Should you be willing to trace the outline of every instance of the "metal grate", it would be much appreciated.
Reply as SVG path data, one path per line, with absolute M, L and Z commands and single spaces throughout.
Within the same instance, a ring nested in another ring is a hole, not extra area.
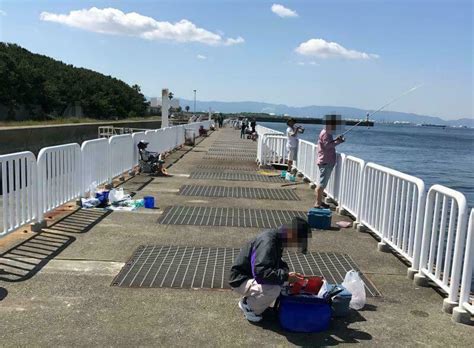
M 256 171 L 258 168 L 255 166 L 238 166 L 222 165 L 224 166 L 216 165 L 198 165 L 197 168 L 201 170 L 210 170 L 231 171 Z
M 217 172 L 199 171 L 195 171 L 190 174 L 190 179 L 213 180 L 219 180 L 242 181 L 249 181 L 268 182 L 281 183 L 285 181 L 279 175 L 271 176 L 262 175 L 246 173 L 232 172 Z
M 236 154 L 240 156 L 241 155 L 255 155 L 257 151 L 255 150 L 257 149 L 252 149 L 232 148 L 209 148 L 208 153 L 211 154 L 218 154 L 225 155 L 229 154 L 232 155 Z
M 231 267 L 240 250 L 233 248 L 214 248 L 194 246 L 164 246 L 149 245 L 138 247 L 132 256 L 112 282 L 112 286 L 127 287 L 156 288 L 164 287 L 169 288 L 196 288 L 219 289 L 229 289 L 228 281 Z M 347 254 L 335 253 L 309 253 L 305 255 L 291 251 L 285 251 L 283 259 L 288 263 L 290 270 L 310 275 L 323 275 L 329 283 L 338 284 L 342 283 L 345 273 L 352 269 L 360 271 L 356 263 Z M 379 292 L 368 278 L 360 273 L 366 285 L 367 295 L 372 297 L 381 296 Z
M 234 161 L 232 162 L 239 161 L 250 161 L 255 162 L 256 160 L 256 156 L 255 154 L 251 155 L 238 154 L 234 154 L 228 153 L 230 154 L 208 154 L 203 157 L 205 159 L 217 159 L 223 161 Z
M 241 198 L 259 199 L 282 200 L 300 200 L 293 190 L 283 189 L 252 188 L 250 187 L 237 187 L 215 186 L 187 185 L 183 185 L 180 190 L 179 195 L 188 196 L 220 197 Z
M 276 210 L 251 209 L 237 208 L 208 207 L 192 206 L 172 206 L 165 209 L 158 221 L 159 224 L 180 225 L 217 226 L 257 228 L 276 228 L 291 221 L 294 216 L 298 216 L 302 218 L 307 218 L 307 213 L 300 211 Z

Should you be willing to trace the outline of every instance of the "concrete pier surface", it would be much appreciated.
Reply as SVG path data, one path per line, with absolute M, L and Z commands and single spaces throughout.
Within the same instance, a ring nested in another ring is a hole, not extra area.
M 368 297 L 364 310 L 354 311 L 346 318 L 333 320 L 329 331 L 317 334 L 302 334 L 286 332 L 280 328 L 275 312 L 264 312 L 264 322 L 255 325 L 246 321 L 237 305 L 238 297 L 229 290 L 204 290 L 164 288 L 128 288 L 111 286 L 112 281 L 139 245 L 199 246 L 238 248 L 262 229 L 219 226 L 169 225 L 157 223 L 164 210 L 170 206 L 217 207 L 307 211 L 314 203 L 314 192 L 305 184 L 282 187 L 282 182 L 213 180 L 193 179 L 188 176 L 200 166 L 206 166 L 202 171 L 221 173 L 243 172 L 257 174 L 255 163 L 237 155 L 256 150 L 256 143 L 239 137 L 241 131 L 225 128 L 214 132 L 194 147 L 185 147 L 172 153 L 166 160 L 172 177 L 167 178 L 138 175 L 123 183 L 124 191 L 135 193 L 135 197 L 154 196 L 158 209 L 140 209 L 134 212 L 108 212 L 92 209 L 76 209 L 71 205 L 51 214 L 51 221 L 41 233 L 34 233 L 24 228 L 0 240 L 0 346 L 114 346 L 121 347 L 150 346 L 222 346 L 327 346 L 354 344 L 377 346 L 442 346 L 463 347 L 472 346 L 474 339 L 474 326 L 452 323 L 450 315 L 442 312 L 443 295 L 431 287 L 416 287 L 406 276 L 407 265 L 393 254 L 377 252 L 377 241 L 371 234 L 351 229 L 314 230 L 308 251 L 345 253 L 355 261 L 363 273 L 381 293 L 381 297 Z M 292 189 L 301 200 L 253 199 L 178 195 L 178 191 L 184 185 Z M 216 158 L 216 147 L 233 149 L 236 160 Z M 351 219 L 334 213 L 332 222 Z

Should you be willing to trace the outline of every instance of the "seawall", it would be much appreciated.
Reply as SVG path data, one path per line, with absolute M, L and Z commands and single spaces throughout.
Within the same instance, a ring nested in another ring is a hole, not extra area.
M 123 127 L 153 129 L 161 128 L 161 120 L 154 120 L 147 121 L 118 121 L 98 123 L 84 123 L 59 125 L 4 127 L 0 129 L 0 155 L 10 153 L 22 151 L 32 151 L 36 156 L 40 149 L 44 147 L 70 143 L 81 143 L 87 140 L 98 138 L 98 126 L 112 125 L 118 127 Z

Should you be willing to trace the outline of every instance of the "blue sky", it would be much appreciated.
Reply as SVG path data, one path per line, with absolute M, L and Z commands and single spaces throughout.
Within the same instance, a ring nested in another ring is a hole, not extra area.
M 36 53 L 41 53 L 74 65 L 88 68 L 120 78 L 130 84 L 138 83 L 147 96 L 158 96 L 162 87 L 167 87 L 180 97 L 192 99 L 194 89 L 198 89 L 198 100 L 241 101 L 262 101 L 296 106 L 313 105 L 335 105 L 374 109 L 417 84 L 423 83 L 422 87 L 390 106 L 390 110 L 412 112 L 450 119 L 473 116 L 473 90 L 472 1 L 448 0 L 373 0 L 239 1 L 235 0 L 101 1 L 40 1 L 2 0 L 0 4 L 0 40 L 16 43 Z M 271 11 L 274 3 L 282 6 Z

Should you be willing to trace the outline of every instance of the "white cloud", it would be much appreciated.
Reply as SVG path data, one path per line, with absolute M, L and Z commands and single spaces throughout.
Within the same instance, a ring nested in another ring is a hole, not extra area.
M 298 15 L 295 11 L 285 7 L 283 5 L 277 4 L 273 4 L 271 8 L 271 11 L 277 15 L 283 18 L 288 17 L 298 17 Z
M 197 59 L 204 60 L 208 59 L 207 58 L 206 56 L 199 54 L 197 55 Z
M 314 66 L 319 66 L 318 62 L 312 61 L 307 62 L 299 61 L 296 63 L 301 66 L 305 66 L 309 65 Z
M 116 35 L 123 35 L 137 37 L 149 40 L 170 41 L 174 41 L 182 43 L 191 42 L 196 42 L 214 46 L 223 45 L 228 46 L 243 43 L 244 39 L 242 37 L 232 38 L 226 38 L 221 35 L 196 26 L 196 25 L 188 20 L 183 19 L 175 23 L 157 21 L 153 18 L 141 15 L 135 12 L 125 13 L 117 9 L 111 8 L 100 9 L 93 6 L 92 8 L 72 11 L 67 14 L 58 14 L 47 12 L 43 12 L 39 15 L 41 20 L 50 22 L 54 22 L 76 28 L 98 33 Z
M 6 16 L 7 14 L 5 11 L 1 10 L 0 11 L 0 16 Z
M 339 44 L 334 42 L 328 42 L 322 39 L 311 39 L 307 41 L 300 44 L 295 50 L 298 53 L 305 56 L 310 56 L 322 58 L 331 58 L 360 59 L 366 60 L 371 59 L 376 59 L 380 57 L 375 54 L 371 54 L 347 49 Z

